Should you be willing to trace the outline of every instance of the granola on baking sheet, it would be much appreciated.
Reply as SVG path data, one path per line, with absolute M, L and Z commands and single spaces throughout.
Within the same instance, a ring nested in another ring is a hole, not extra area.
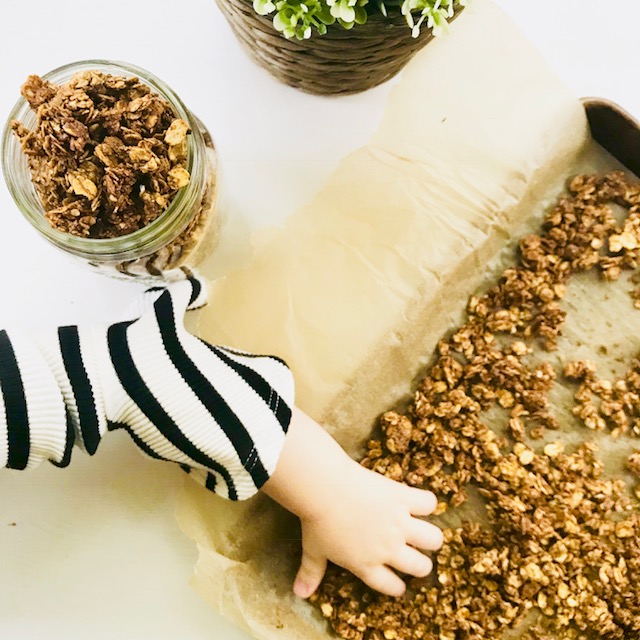
M 45 216 L 54 228 L 80 237 L 99 238 L 114 238 L 132 233 L 150 224 L 164 211 L 178 191 L 189 183 L 190 177 L 186 167 L 188 124 L 176 115 L 170 104 L 137 78 L 111 75 L 94 70 L 77 72 L 69 81 L 59 86 L 32 74 L 23 85 L 22 94 L 37 115 L 37 124 L 31 131 L 18 121 L 12 122 L 12 128 L 28 158 L 32 181 L 45 210 Z
M 333 566 L 313 600 L 338 635 L 347 640 L 467 640 L 525 638 L 530 640 L 571 639 L 627 639 L 640 637 L 640 489 L 624 476 L 625 470 L 640 479 L 640 450 L 631 451 L 617 475 L 607 473 L 591 436 L 604 435 L 617 442 L 640 433 L 640 354 L 629 353 L 626 373 L 611 381 L 599 377 L 595 365 L 587 360 L 573 360 L 558 368 L 540 356 L 557 349 L 567 314 L 562 304 L 570 279 L 589 272 L 611 282 L 640 266 L 640 185 L 617 172 L 604 176 L 577 176 L 568 184 L 568 193 L 549 211 L 540 234 L 526 236 L 520 243 L 518 259 L 487 292 L 469 299 L 466 323 L 439 343 L 433 366 L 419 384 L 406 412 L 388 411 L 380 419 L 381 437 L 369 441 L 363 465 L 396 480 L 433 490 L 439 497 L 437 515 L 451 518 L 432 578 L 411 580 L 406 596 L 396 599 L 373 592 L 347 572 Z M 575 397 L 571 412 L 585 428 L 581 445 L 564 441 L 549 397 L 560 385 Z

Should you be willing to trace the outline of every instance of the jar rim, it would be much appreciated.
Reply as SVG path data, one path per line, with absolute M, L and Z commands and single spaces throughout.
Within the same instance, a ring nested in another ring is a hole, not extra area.
M 190 183 L 178 191 L 164 211 L 151 223 L 129 234 L 113 238 L 86 238 L 56 229 L 46 220 L 45 210 L 33 186 L 25 155 L 23 165 L 29 173 L 28 189 L 33 191 L 31 199 L 26 197 L 24 185 L 20 184 L 20 175 L 15 169 L 11 152 L 20 144 L 11 129 L 12 121 L 22 119 L 33 111 L 24 97 L 20 96 L 10 113 L 5 123 L 1 146 L 2 168 L 10 193 L 25 218 L 50 242 L 76 255 L 90 259 L 117 257 L 124 260 L 137 258 L 154 252 L 178 236 L 188 223 L 190 210 L 199 201 L 204 182 L 204 161 L 202 154 L 204 139 L 198 122 L 172 88 L 154 74 L 136 65 L 127 62 L 101 59 L 86 59 L 65 64 L 42 75 L 43 79 L 53 81 L 66 81 L 75 73 L 85 70 L 96 70 L 131 77 L 137 77 L 171 105 L 177 117 L 184 119 L 189 125 L 191 132 L 187 139 L 187 161 L 186 168 L 191 177 Z

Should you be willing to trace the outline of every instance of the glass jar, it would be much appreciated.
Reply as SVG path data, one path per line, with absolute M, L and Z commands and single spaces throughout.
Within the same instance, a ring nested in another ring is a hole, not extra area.
M 199 119 L 189 112 L 180 99 L 165 83 L 147 71 L 127 63 L 98 60 L 88 60 L 69 64 L 52 71 L 41 77 L 59 85 L 66 83 L 76 72 L 93 70 L 117 76 L 136 77 L 172 106 L 177 118 L 181 118 L 189 124 L 191 132 L 187 137 L 187 159 L 185 167 L 190 175 L 190 182 L 178 191 L 165 210 L 150 224 L 132 233 L 118 237 L 101 239 L 81 237 L 54 228 L 46 218 L 44 209 L 33 184 L 27 158 L 11 128 L 11 121 L 18 120 L 30 131 L 36 125 L 37 115 L 22 96 L 16 104 L 9 117 L 3 133 L 2 148 L 2 167 L 9 190 L 22 213 L 40 235 L 56 247 L 102 273 L 120 278 L 133 278 L 153 281 L 159 279 L 171 280 L 198 266 L 199 262 L 216 247 L 220 233 L 220 223 L 218 207 L 218 171 L 217 156 L 211 136 Z

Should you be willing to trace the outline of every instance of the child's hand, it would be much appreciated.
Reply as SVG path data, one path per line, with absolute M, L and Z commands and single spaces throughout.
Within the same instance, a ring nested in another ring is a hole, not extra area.
M 442 544 L 442 532 L 437 527 L 416 517 L 430 515 L 436 507 L 436 497 L 430 492 L 408 487 L 354 464 L 344 472 L 342 488 L 317 515 L 302 519 L 303 553 L 301 565 L 294 584 L 294 592 L 304 599 L 314 592 L 323 578 L 328 560 L 352 572 L 372 588 L 391 596 L 401 596 L 405 590 L 405 583 L 392 569 L 421 578 L 429 574 L 433 567 L 431 559 L 419 550 L 438 550 Z
M 364 468 L 350 458 L 324 430 L 306 415 L 296 409 L 281 457 L 273 477 L 264 485 L 265 492 L 301 518 L 303 557 L 293 588 L 296 595 L 306 598 L 316 590 L 324 575 L 329 560 L 353 573 L 374 589 L 393 596 L 403 595 L 405 583 L 392 569 L 418 577 L 426 576 L 432 570 L 432 561 L 420 550 L 438 550 L 442 543 L 442 533 L 438 528 L 418 518 L 431 514 L 437 505 L 433 493 L 409 487 L 388 479 Z

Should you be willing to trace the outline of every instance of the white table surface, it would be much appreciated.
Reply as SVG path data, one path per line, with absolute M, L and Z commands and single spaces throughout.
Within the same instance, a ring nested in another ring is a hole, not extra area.
M 5 120 L 17 97 L 18 88 L 29 73 L 42 73 L 73 60 L 101 58 L 129 61 L 150 70 L 168 82 L 210 129 L 218 145 L 231 215 L 243 215 L 254 227 L 276 223 L 309 198 L 342 156 L 364 143 L 379 121 L 390 85 L 355 96 L 337 99 L 312 97 L 279 84 L 246 58 L 212 0 L 105 0 L 4 0 L 0 5 L 0 122 Z M 171 511 L 179 473 L 165 464 L 144 460 L 124 435 L 108 434 L 93 460 L 76 451 L 71 468 L 61 471 L 46 464 L 31 472 L 0 471 L 0 637 L 10 639 L 131 639 L 240 640 L 249 638 L 210 610 L 187 585 L 196 554 L 194 546 L 179 532 Z M 602 96 L 613 100 L 640 117 L 640 89 L 638 78 L 640 5 L 636 0 L 609 3 L 593 0 L 498 0 L 576 96 Z M 139 285 L 107 280 L 79 268 L 39 238 L 19 214 L 4 184 L 0 181 L 0 271 L 2 279 L 0 326 L 39 326 L 68 323 L 115 321 L 140 289 Z

